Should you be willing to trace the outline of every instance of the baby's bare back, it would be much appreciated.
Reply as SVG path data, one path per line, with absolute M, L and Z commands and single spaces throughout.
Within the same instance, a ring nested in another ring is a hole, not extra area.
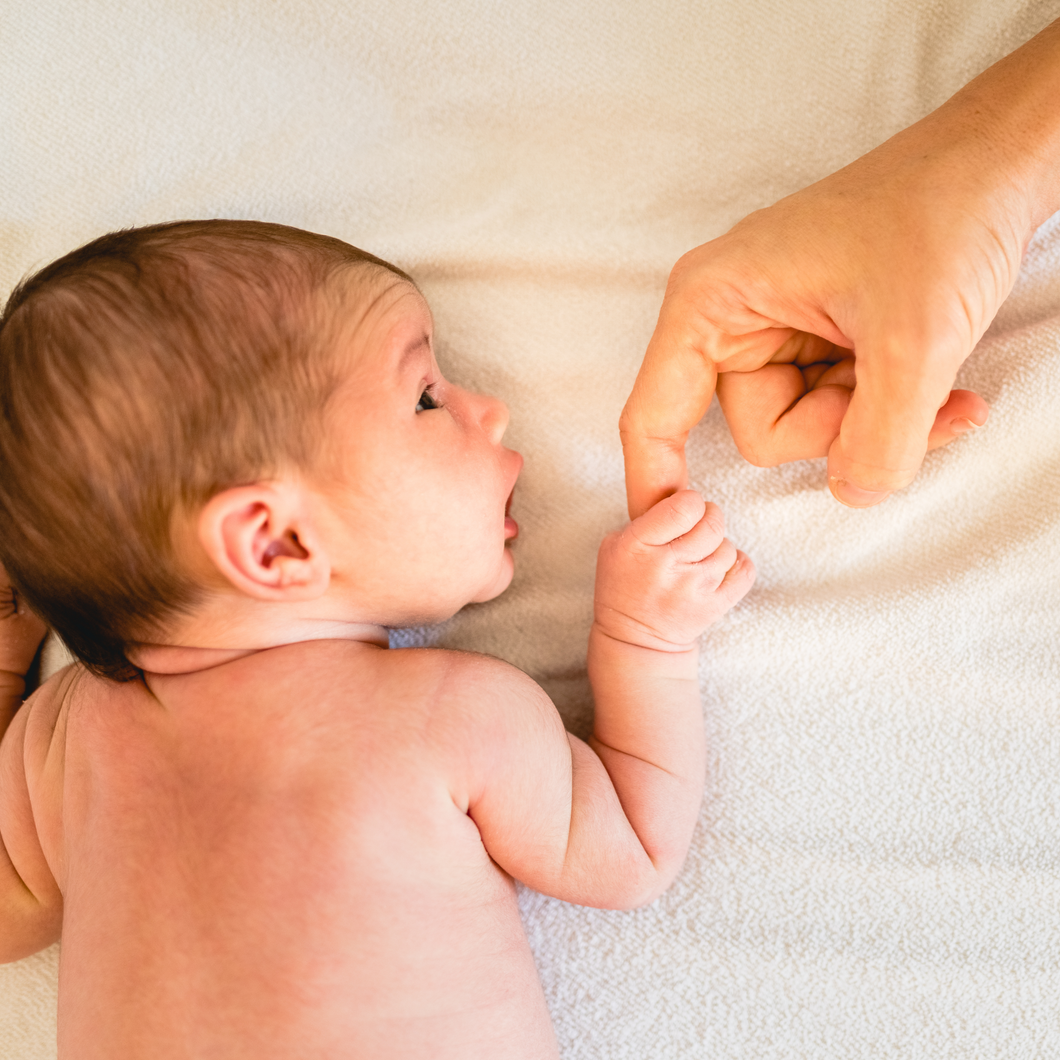
M 29 770 L 38 834 L 65 896 L 60 991 L 60 1053 L 64 1060 L 164 1058 L 437 1057 L 543 1058 L 556 1055 L 547 1011 L 517 910 L 513 881 L 489 859 L 474 823 L 453 799 L 451 750 L 474 715 L 446 690 L 447 652 L 392 651 L 332 640 L 280 647 L 208 670 L 116 686 L 82 675 L 38 692 L 27 728 L 27 753 L 41 764 Z

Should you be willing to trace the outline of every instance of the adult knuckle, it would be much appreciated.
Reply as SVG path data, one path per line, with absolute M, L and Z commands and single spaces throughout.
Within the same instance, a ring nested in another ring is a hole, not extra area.
M 752 465 L 761 468 L 771 468 L 782 462 L 777 453 L 772 438 L 768 436 L 764 437 L 756 434 L 742 432 L 739 436 L 734 435 L 734 441 L 740 454 Z
M 635 439 L 642 433 L 636 409 L 630 407 L 628 399 L 626 404 L 623 408 L 619 418 L 619 428 L 620 438 L 624 445 L 627 440 Z
M 673 265 L 668 276 L 666 292 L 668 296 L 673 294 L 686 281 L 690 274 L 695 272 L 702 256 L 702 251 L 699 246 L 682 254 Z

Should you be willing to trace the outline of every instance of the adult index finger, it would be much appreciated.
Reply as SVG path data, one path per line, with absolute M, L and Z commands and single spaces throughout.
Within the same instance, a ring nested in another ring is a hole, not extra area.
M 696 350 L 694 338 L 685 334 L 682 325 L 668 326 L 660 319 L 620 418 L 619 427 L 624 459 L 628 509 L 631 519 L 637 518 L 661 499 L 687 486 L 688 480 L 685 453 L 685 444 L 690 430 L 704 415 L 713 397 L 717 373 L 713 363 Z

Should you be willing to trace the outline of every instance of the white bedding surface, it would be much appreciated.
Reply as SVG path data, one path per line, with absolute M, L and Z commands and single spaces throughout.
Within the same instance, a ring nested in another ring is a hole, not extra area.
M 0 0 L 0 291 L 33 267 L 110 228 L 186 217 L 247 216 L 330 232 L 396 262 L 418 279 L 435 311 L 443 366 L 459 382 L 500 394 L 511 407 L 510 440 L 528 459 L 512 512 L 521 524 L 515 584 L 499 601 L 467 609 L 441 629 L 399 634 L 399 644 L 432 642 L 492 652 L 525 669 L 549 690 L 574 731 L 584 731 L 591 706 L 583 667 L 596 543 L 625 513 L 616 420 L 650 334 L 669 267 L 681 252 L 721 232 L 742 215 L 833 170 L 936 106 L 974 74 L 1060 15 L 1058 0 L 714 1 L 663 4 L 549 0 L 222 2 Z M 959 377 L 993 405 L 988 427 L 929 458 L 916 484 L 878 509 L 852 512 L 830 500 L 820 460 L 760 471 L 739 459 L 715 405 L 689 441 L 694 481 L 727 511 L 731 535 L 759 566 L 756 590 L 706 638 L 702 676 L 710 761 L 703 811 L 687 866 L 669 894 L 634 914 L 581 909 L 525 892 L 522 905 L 565 1060 L 852 1058 L 1046 1058 L 1060 1056 L 1060 459 L 1060 222 L 1054 219 L 1035 238 L 1016 289 Z M 57 949 L 0 969 L 0 1059 L 53 1058 Z

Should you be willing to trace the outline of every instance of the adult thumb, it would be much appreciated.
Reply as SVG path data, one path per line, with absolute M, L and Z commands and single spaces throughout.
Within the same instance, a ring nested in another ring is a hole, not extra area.
M 828 483 L 834 496 L 848 506 L 869 508 L 910 483 L 916 476 L 927 450 L 957 437 L 965 423 L 976 425 L 986 421 L 986 403 L 969 391 L 950 391 L 956 370 L 952 358 L 939 358 L 932 364 L 926 357 L 917 362 L 906 356 L 884 355 L 859 348 L 855 364 L 856 385 L 837 437 L 828 450 Z

